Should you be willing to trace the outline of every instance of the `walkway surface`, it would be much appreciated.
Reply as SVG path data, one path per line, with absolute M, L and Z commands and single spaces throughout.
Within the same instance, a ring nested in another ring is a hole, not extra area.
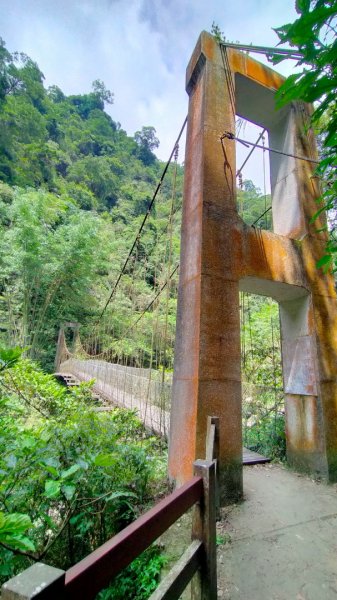
M 337 599 L 337 486 L 314 482 L 308 477 L 299 475 L 276 465 L 244 467 L 244 482 L 245 502 L 223 509 L 223 520 L 218 525 L 218 577 L 219 597 L 228 600 L 328 600 Z

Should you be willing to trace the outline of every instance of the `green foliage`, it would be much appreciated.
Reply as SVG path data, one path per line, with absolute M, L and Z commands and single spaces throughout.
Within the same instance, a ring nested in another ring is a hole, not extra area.
M 239 214 L 246 224 L 261 228 L 268 230 L 272 230 L 272 221 L 271 212 L 266 210 L 271 206 L 271 200 L 270 195 L 263 195 L 259 189 L 255 187 L 251 180 L 248 180 L 243 181 L 242 189 L 237 189 L 237 205 Z
M 13 366 L 17 363 L 22 354 L 21 348 L 0 348 L 0 372 Z
M 8 514 L 7 515 L 0 511 L 0 543 L 3 547 L 16 550 L 35 552 L 35 545 L 24 533 L 32 527 L 32 523 L 28 515 L 16 513 Z
M 105 102 L 108 104 L 113 104 L 113 99 L 114 95 L 111 91 L 106 88 L 104 83 L 101 79 L 97 79 L 92 83 L 93 93 L 96 95 L 101 99 L 101 101 Z
M 79 160 L 70 167 L 68 171 L 68 179 L 88 188 L 94 196 L 98 198 L 101 204 L 105 206 L 113 206 L 117 199 L 118 177 L 123 169 L 122 165 L 118 164 L 115 159 L 104 156 L 88 156 Z
M 241 294 L 241 301 L 243 313 L 241 333 L 243 386 L 243 437 L 244 445 L 273 459 L 284 460 L 285 456 L 285 439 L 284 406 L 281 362 L 278 305 L 274 302 L 259 296 Z
M 251 449 L 260 453 L 276 461 L 284 461 L 286 457 L 285 419 L 283 414 L 278 414 L 273 411 L 273 414 L 265 414 L 252 426 L 245 431 L 245 445 Z
M 160 145 L 153 127 L 145 126 L 131 138 L 104 110 L 104 104 L 112 104 L 113 95 L 100 80 L 95 80 L 91 93 L 67 97 L 56 85 L 44 90 L 43 76 L 33 61 L 24 55 L 9 53 L 1 41 L 0 51 L 0 173 L 0 344 L 25 346 L 27 355 L 40 361 L 45 368 L 52 369 L 58 330 L 61 323 L 67 321 L 80 322 L 83 336 L 99 316 L 129 250 L 144 214 L 147 210 L 163 167 L 152 152 Z M 161 265 L 167 255 L 165 234 L 171 205 L 171 174 L 162 185 L 158 206 L 140 242 L 129 273 L 120 286 L 110 321 L 122 332 L 129 326 L 130 310 L 135 298 L 131 283 L 134 279 L 138 295 L 136 310 L 142 311 L 161 286 L 165 273 Z M 126 349 L 131 363 L 138 359 L 130 356 L 142 344 L 146 345 L 145 355 L 149 361 L 153 316 L 150 312 L 136 349 L 133 340 L 121 339 L 114 343 L 117 352 Z M 179 261 L 179 224 L 178 219 L 174 227 L 172 246 L 174 260 Z M 177 167 L 178 210 L 180 208 L 183 168 Z M 151 255 L 159 239 L 160 259 Z M 170 327 L 174 329 L 174 302 L 173 297 Z M 142 265 L 149 255 L 146 274 Z
M 222 32 L 219 26 L 213 20 L 211 28 L 211 33 L 214 37 L 218 43 L 222 43 L 225 41 L 225 37 L 224 32 Z
M 318 265 L 325 270 L 333 265 L 336 270 L 336 257 L 337 245 L 335 240 L 337 184 L 336 172 L 337 156 L 337 66 L 336 62 L 337 42 L 336 26 L 337 22 L 337 6 L 335 0 L 299 0 L 296 5 L 299 16 L 294 23 L 281 26 L 275 30 L 279 37 L 281 43 L 287 43 L 301 51 L 302 57 L 297 64 L 303 68 L 300 72 L 291 75 L 280 89 L 278 93 L 278 103 L 280 107 L 293 100 L 301 100 L 315 103 L 315 109 L 312 116 L 312 122 L 316 130 L 321 136 L 321 161 L 317 169 L 317 174 L 323 179 L 324 189 L 320 204 L 330 212 L 330 222 L 331 226 L 330 239 L 326 248 L 326 256 L 322 258 Z M 321 212 L 321 207 L 317 214 Z
M 3 451 L 0 458 L 0 574 L 7 576 L 28 565 L 30 561 L 44 559 L 47 563 L 66 568 L 87 554 L 135 518 L 149 498 L 158 460 L 156 456 L 156 440 L 146 436 L 141 424 L 132 411 L 116 410 L 110 413 L 95 413 L 86 384 L 76 393 L 70 392 L 27 360 L 18 359 L 16 351 L 1 351 L 1 362 L 8 365 L 0 374 L 0 438 Z
M 231 535 L 229 533 L 225 532 L 225 533 L 216 536 L 216 545 L 219 546 L 227 544 L 230 544 L 232 541 Z
M 95 298 L 91 293 L 91 289 L 98 277 L 98 272 L 109 259 L 111 247 L 107 239 L 108 231 L 106 223 L 94 214 L 89 214 L 70 204 L 66 198 L 42 191 L 30 191 L 15 190 L 11 204 L 4 208 L 8 221 L 3 228 L 3 233 L 0 243 L 0 258 L 2 265 L 0 284 L 2 291 L 0 298 L 0 310 L 2 310 L 3 338 L 8 343 L 28 346 L 30 355 L 50 364 L 55 353 L 54 341 L 61 320 L 78 320 L 85 321 L 95 310 Z M 106 242 L 100 246 L 99 241 Z
M 136 559 L 116 577 L 112 585 L 98 594 L 97 600 L 147 600 L 152 593 L 157 587 L 162 566 L 164 565 L 165 559 L 157 545 L 153 545 Z
M 146 165 L 150 165 L 155 161 L 155 157 L 152 151 L 159 146 L 159 141 L 155 134 L 156 132 L 155 128 L 151 126 L 147 126 L 142 128 L 142 130 L 136 132 L 134 138 L 139 147 L 138 155 L 141 161 Z

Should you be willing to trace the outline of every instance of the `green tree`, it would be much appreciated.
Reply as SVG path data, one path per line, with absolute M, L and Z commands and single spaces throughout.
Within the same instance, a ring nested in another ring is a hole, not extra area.
M 303 57 L 296 63 L 302 68 L 300 72 L 290 75 L 278 93 L 278 102 L 279 106 L 294 100 L 301 100 L 314 103 L 315 107 L 312 117 L 312 123 L 321 136 L 322 142 L 321 147 L 322 159 L 316 172 L 322 177 L 324 185 L 323 200 L 324 205 L 318 212 L 325 209 L 329 210 L 332 223 L 330 239 L 326 251 L 326 256 L 321 259 L 318 264 L 327 268 L 334 264 L 336 270 L 336 263 L 337 241 L 335 237 L 337 198 L 337 179 L 336 175 L 337 153 L 337 67 L 336 59 L 337 47 L 337 5 L 335 0 L 297 0 L 296 7 L 299 17 L 293 23 L 284 25 L 276 29 L 281 44 L 286 43 L 298 49 Z M 273 61 L 278 63 L 280 58 Z
M 115 159 L 104 156 L 88 156 L 77 161 L 68 169 L 68 176 L 69 180 L 81 184 L 85 184 L 92 193 L 98 198 L 99 202 L 102 207 L 113 206 L 117 198 L 118 181 L 117 177 L 119 173 L 123 168 L 121 164 L 116 163 Z
M 103 81 L 99 79 L 97 79 L 92 82 L 93 93 L 97 95 L 101 100 L 102 101 L 108 104 L 113 104 L 114 100 L 114 95 L 111 91 L 107 89 Z
M 7 343 L 29 346 L 30 354 L 51 365 L 55 351 L 55 342 L 59 325 L 64 320 L 76 320 L 84 323 L 99 311 L 98 300 L 92 290 L 102 268 L 110 257 L 108 231 L 111 237 L 111 227 L 96 215 L 84 212 L 71 205 L 64 199 L 43 191 L 28 191 L 16 190 L 11 204 L 5 205 L 8 222 L 3 228 L 0 244 L 0 258 L 2 265 L 0 280 L 2 291 L 0 306 L 2 310 L 3 334 L 6 338 Z
M 153 163 L 155 159 L 153 152 L 153 150 L 159 147 L 159 141 L 155 134 L 156 134 L 155 128 L 151 126 L 144 126 L 141 131 L 137 131 L 134 136 L 134 138 L 139 147 L 139 151 L 138 154 L 141 161 L 146 165 Z
M 6 49 L 4 40 L 0 37 L 0 103 L 4 101 L 8 95 L 27 94 L 36 107 L 42 109 L 42 102 L 44 94 L 43 81 L 44 77 L 42 73 L 39 69 L 36 63 L 23 53 L 16 52 L 12 54 Z

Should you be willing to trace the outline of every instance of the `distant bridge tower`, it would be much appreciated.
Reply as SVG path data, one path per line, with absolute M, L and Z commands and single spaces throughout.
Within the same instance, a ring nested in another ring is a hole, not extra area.
M 333 276 L 317 271 L 316 262 L 324 252 L 326 233 L 317 232 L 324 223 L 324 216 L 313 224 L 309 221 L 317 209 L 316 199 L 319 195 L 317 179 L 312 177 L 314 165 L 306 160 L 275 154 L 270 155 L 271 173 L 273 232 L 258 230 L 245 224 L 239 216 L 236 208 L 235 145 L 234 140 L 224 140 L 224 152 L 220 140 L 224 131 L 235 132 L 235 113 L 269 130 L 270 146 L 290 154 L 316 158 L 312 135 L 304 130 L 310 108 L 302 103 L 294 103 L 276 112 L 273 98 L 283 79 L 280 75 L 237 50 L 221 48 L 211 35 L 202 32 L 187 69 L 187 89 L 189 100 L 178 312 L 169 457 L 169 474 L 179 485 L 191 477 L 193 459 L 204 455 L 207 415 L 220 417 L 220 470 L 222 502 L 236 500 L 242 496 L 242 451 L 239 290 L 270 296 L 279 302 L 280 310 L 288 460 L 296 467 L 332 481 L 337 481 L 337 322 L 336 299 Z
M 58 372 L 61 364 L 64 361 L 68 358 L 68 355 L 65 332 L 69 327 L 73 332 L 71 349 L 75 352 L 79 339 L 79 334 L 80 324 L 77 322 L 64 322 L 60 327 L 58 337 L 54 367 L 56 372 Z

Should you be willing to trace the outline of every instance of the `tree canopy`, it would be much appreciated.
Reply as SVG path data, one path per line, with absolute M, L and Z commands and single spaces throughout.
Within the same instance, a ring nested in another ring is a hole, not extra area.
M 1 318 L 0 339 L 4 344 L 24 346 L 31 357 L 39 360 L 48 369 L 52 368 L 58 329 L 61 321 L 79 321 L 84 329 L 97 319 L 115 278 L 128 252 L 142 215 L 146 212 L 163 167 L 153 152 L 159 144 L 154 127 L 145 126 L 131 137 L 103 110 L 106 104 L 113 104 L 113 94 L 100 79 L 95 80 L 89 93 L 67 96 L 56 85 L 45 89 L 43 75 L 34 61 L 22 53 L 10 53 L 1 39 L 0 46 L 0 313 Z M 149 231 L 142 241 L 142 254 L 152 248 L 154 240 L 167 226 L 171 193 L 170 186 L 165 181 L 161 188 L 161 207 L 151 222 Z M 122 307 L 130 304 L 132 292 L 126 283 L 119 293 L 119 308 L 112 313 L 116 323 L 126 319 Z M 158 283 L 152 277 L 147 282 L 137 281 L 145 306 Z M 173 246 L 179 251 L 178 225 Z M 178 167 L 179 190 L 181 190 L 182 168 Z
M 336 225 L 337 193 L 337 178 L 336 174 L 337 160 L 337 44 L 337 5 L 336 0 L 297 0 L 296 7 L 299 17 L 292 23 L 281 26 L 275 29 L 280 39 L 281 44 L 287 43 L 298 49 L 302 56 L 297 65 L 302 69 L 297 73 L 290 75 L 278 93 L 278 105 L 281 106 L 293 100 L 301 100 L 314 104 L 314 111 L 312 117 L 312 122 L 317 132 L 321 137 L 321 160 L 317 172 L 322 179 L 323 187 L 323 207 L 319 209 L 317 215 L 321 210 L 328 209 L 331 226 L 330 231 L 330 240 L 327 246 L 326 255 L 320 260 L 319 265 L 328 268 L 337 264 L 337 240 L 335 236 Z M 275 58 L 274 63 L 279 62 L 283 58 Z

